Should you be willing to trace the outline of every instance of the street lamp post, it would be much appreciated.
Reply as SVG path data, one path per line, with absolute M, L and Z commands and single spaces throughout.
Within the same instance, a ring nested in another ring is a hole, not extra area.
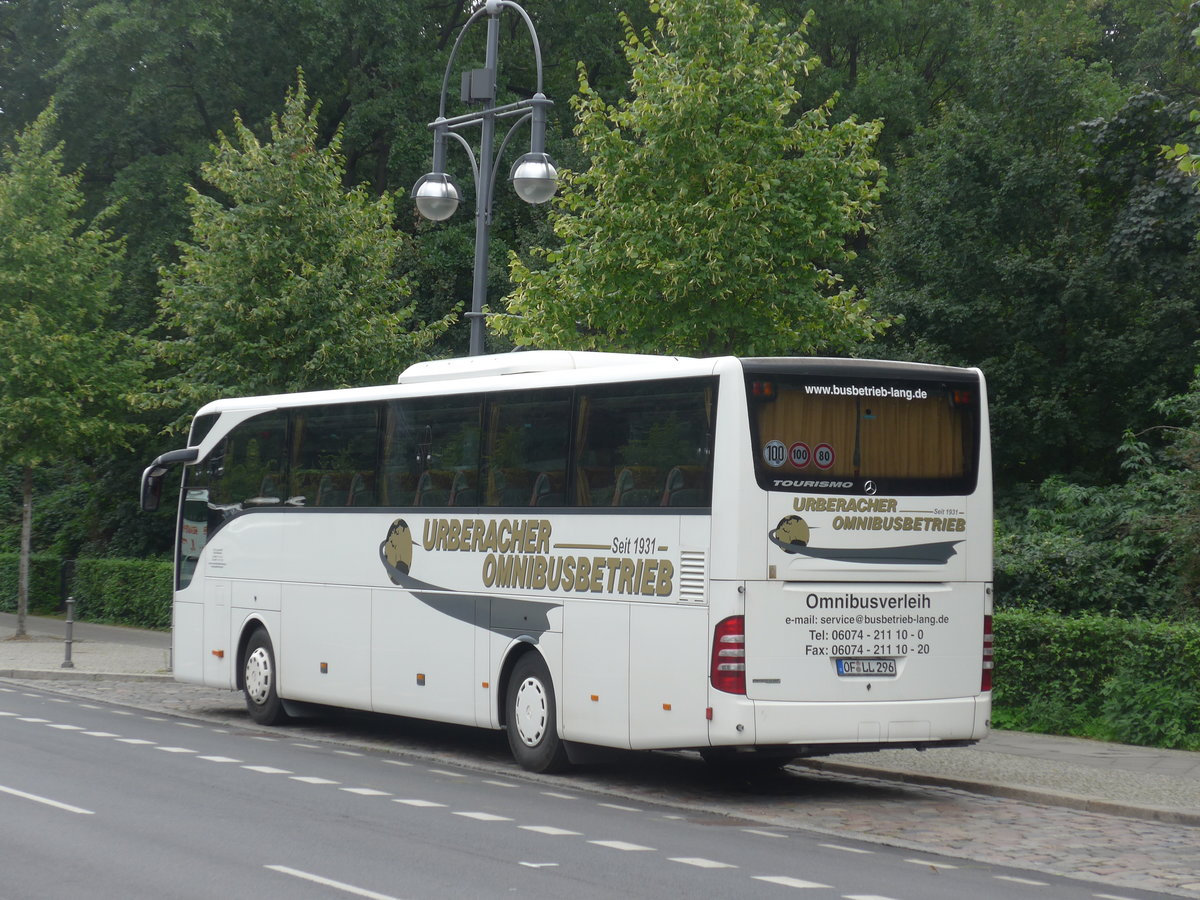
M 531 139 L 530 151 L 518 159 L 509 173 L 517 195 L 527 203 L 546 203 L 555 194 L 557 171 L 545 148 L 546 109 L 553 103 L 543 94 L 541 53 L 533 23 L 521 6 L 511 0 L 489 0 L 466 21 L 451 52 L 442 86 L 438 118 L 428 125 L 434 134 L 433 170 L 419 179 L 413 189 L 417 210 L 433 222 L 447 219 L 456 211 L 462 196 L 456 181 L 445 171 L 446 138 L 454 138 L 468 153 L 476 186 L 476 239 L 471 310 L 467 315 L 471 322 L 469 354 L 473 356 L 483 353 L 488 250 L 494 187 L 504 149 L 518 127 L 530 121 Z M 504 8 L 515 10 L 526 23 L 535 52 L 537 89 L 532 98 L 496 107 L 497 60 L 499 40 L 499 18 Z M 446 118 L 447 92 L 451 71 L 463 38 L 469 27 L 483 16 L 488 16 L 485 67 L 462 73 L 462 101 L 483 103 L 481 111 Z M 458 129 L 481 124 L 479 157 Z M 497 150 L 493 151 L 497 120 L 516 117 Z

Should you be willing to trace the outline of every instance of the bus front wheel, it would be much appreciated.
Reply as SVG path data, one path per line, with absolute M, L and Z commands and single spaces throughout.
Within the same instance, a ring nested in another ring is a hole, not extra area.
M 526 770 L 543 773 L 563 771 L 568 764 L 565 746 L 557 734 L 556 704 L 550 675 L 545 663 L 537 652 L 528 652 L 516 663 L 508 683 L 506 703 L 506 728 L 509 745 L 515 759 Z
M 252 719 L 260 725 L 277 725 L 288 719 L 277 692 L 277 672 L 272 644 L 265 630 L 260 628 L 250 638 L 247 645 L 243 669 L 243 683 L 246 706 Z

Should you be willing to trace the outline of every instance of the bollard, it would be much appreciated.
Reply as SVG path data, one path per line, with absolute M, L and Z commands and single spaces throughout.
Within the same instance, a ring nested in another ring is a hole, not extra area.
M 65 640 L 65 658 L 61 665 L 62 668 L 74 668 L 74 664 L 71 657 L 72 653 L 74 615 L 74 606 L 75 602 L 73 596 L 67 597 L 67 610 Z

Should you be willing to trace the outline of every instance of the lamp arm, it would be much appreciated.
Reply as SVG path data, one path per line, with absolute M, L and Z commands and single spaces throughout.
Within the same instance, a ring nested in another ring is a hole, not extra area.
M 446 109 L 447 97 L 450 75 L 463 38 L 471 25 L 480 18 L 488 13 L 486 4 L 475 11 L 464 24 L 460 30 L 451 51 L 444 75 L 439 104 L 439 116 L 444 118 Z M 538 77 L 540 85 L 541 71 L 540 57 L 538 63 Z
M 492 168 L 492 176 L 489 183 L 489 190 L 493 195 L 496 181 L 499 174 L 501 160 L 508 143 L 518 128 L 532 118 L 532 112 L 527 112 L 511 126 L 507 132 L 494 156 Z M 490 211 L 492 203 L 492 196 L 488 196 L 487 205 Z
M 468 141 L 460 134 L 455 131 L 447 130 L 446 135 L 455 139 L 464 149 L 470 162 L 475 183 L 478 184 L 479 176 L 479 165 L 473 150 Z

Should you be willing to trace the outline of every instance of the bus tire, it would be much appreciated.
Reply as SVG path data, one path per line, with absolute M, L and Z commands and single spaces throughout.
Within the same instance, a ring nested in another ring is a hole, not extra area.
M 257 628 L 247 643 L 243 666 L 243 684 L 246 706 L 251 717 L 256 723 L 267 726 L 280 724 L 288 719 L 277 691 L 277 670 L 272 643 L 265 629 Z
M 509 745 L 515 760 L 525 769 L 532 772 L 549 773 L 562 771 L 569 765 L 564 744 L 558 736 L 556 702 L 548 669 L 542 657 L 537 652 L 527 652 L 516 662 L 509 680 L 506 695 L 506 728 Z

